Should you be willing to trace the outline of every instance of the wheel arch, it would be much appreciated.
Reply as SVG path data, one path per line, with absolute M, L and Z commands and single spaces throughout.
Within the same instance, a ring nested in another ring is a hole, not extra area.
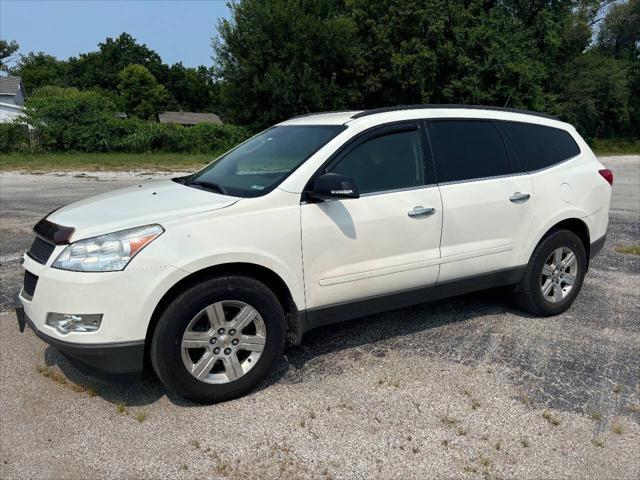
M 554 232 L 560 230 L 567 230 L 576 234 L 581 240 L 585 249 L 587 260 L 587 269 L 589 264 L 591 241 L 589 227 L 585 221 L 579 218 L 572 217 L 561 220 L 555 223 L 546 230 L 533 245 L 529 253 L 529 259 L 536 247 L 546 238 Z
M 287 341 L 291 344 L 299 344 L 301 337 L 300 313 L 287 284 L 278 274 L 266 267 L 256 264 L 241 262 L 234 262 L 215 265 L 193 272 L 181 279 L 166 291 L 153 310 L 147 329 L 145 340 L 145 364 L 148 366 L 150 341 L 161 314 L 174 299 L 189 288 L 205 280 L 219 276 L 231 275 L 246 276 L 260 281 L 273 291 L 283 308 L 287 322 Z

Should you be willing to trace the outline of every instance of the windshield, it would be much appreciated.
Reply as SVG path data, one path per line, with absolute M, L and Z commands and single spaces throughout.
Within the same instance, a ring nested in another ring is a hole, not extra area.
M 239 146 L 204 169 L 185 180 L 185 184 L 206 188 L 229 195 L 245 197 L 254 197 L 263 195 L 272 190 L 308 158 L 346 127 L 339 125 L 326 126 L 313 125 L 311 126 L 275 126 L 257 135 Z

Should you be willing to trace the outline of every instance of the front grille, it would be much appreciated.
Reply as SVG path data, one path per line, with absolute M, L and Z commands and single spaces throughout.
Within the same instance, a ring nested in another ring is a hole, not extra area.
M 29 300 L 34 296 L 34 295 L 38 280 L 38 277 L 28 271 L 25 271 L 24 281 L 23 286 L 23 292 Z
M 54 250 L 56 246 L 42 240 L 38 237 L 36 237 L 27 253 L 30 257 L 39 263 L 44 264 L 47 262 Z

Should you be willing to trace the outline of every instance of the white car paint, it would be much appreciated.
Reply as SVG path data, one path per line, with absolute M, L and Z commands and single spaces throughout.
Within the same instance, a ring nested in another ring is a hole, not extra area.
M 70 242 L 85 238 L 147 224 L 169 222 L 175 219 L 183 219 L 199 213 L 209 212 L 232 205 L 240 198 L 222 195 L 192 188 L 185 189 L 184 186 L 170 180 L 159 180 L 93 196 L 58 209 L 50 215 L 49 219 L 56 224 L 74 226 L 75 230 Z
M 573 127 L 560 121 L 518 113 L 491 110 L 430 108 L 385 112 L 352 119 L 353 112 L 321 114 L 288 120 L 280 125 L 346 124 L 347 128 L 321 148 L 272 191 L 261 197 L 242 199 L 204 191 L 166 180 L 100 195 L 69 205 L 51 214 L 50 221 L 75 228 L 71 241 L 154 223 L 161 224 L 166 231 L 141 251 L 123 271 L 98 273 L 61 271 L 50 267 L 65 246 L 57 246 L 45 266 L 25 255 L 24 269 L 39 277 L 36 294 L 32 300 L 21 294 L 24 311 L 38 330 L 62 341 L 89 344 L 144 340 L 154 309 L 173 285 L 191 274 L 213 266 L 237 263 L 259 265 L 277 274 L 285 283 L 299 312 L 527 264 L 535 245 L 550 228 L 564 219 L 581 219 L 588 227 L 592 242 L 606 234 L 611 187 L 596 173 L 603 167 Z M 555 127 L 570 132 L 583 153 L 560 164 L 538 172 L 500 178 L 431 186 L 319 203 L 301 203 L 301 194 L 312 175 L 348 140 L 374 126 L 405 120 L 455 117 L 511 120 Z M 62 334 L 45 324 L 46 312 L 104 313 L 102 327 L 97 332 Z M 411 219 L 406 213 L 417 206 L 435 208 L 435 215 Z M 516 192 L 528 192 L 532 199 L 523 203 L 511 203 L 508 198 Z
M 344 200 L 301 205 L 301 222 L 305 280 L 307 291 L 306 308 L 313 308 L 383 294 L 392 290 L 404 290 L 437 283 L 439 269 L 442 211 L 440 195 L 436 186 L 381 194 L 365 195 L 355 201 Z M 410 217 L 406 214 L 416 206 L 435 207 L 436 213 L 428 217 Z

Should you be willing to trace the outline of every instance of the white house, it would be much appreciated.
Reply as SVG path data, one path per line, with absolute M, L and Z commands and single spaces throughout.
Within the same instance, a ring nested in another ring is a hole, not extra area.
M 0 78 L 0 122 L 10 122 L 22 115 L 26 93 L 21 77 L 17 76 L 4 76 Z

